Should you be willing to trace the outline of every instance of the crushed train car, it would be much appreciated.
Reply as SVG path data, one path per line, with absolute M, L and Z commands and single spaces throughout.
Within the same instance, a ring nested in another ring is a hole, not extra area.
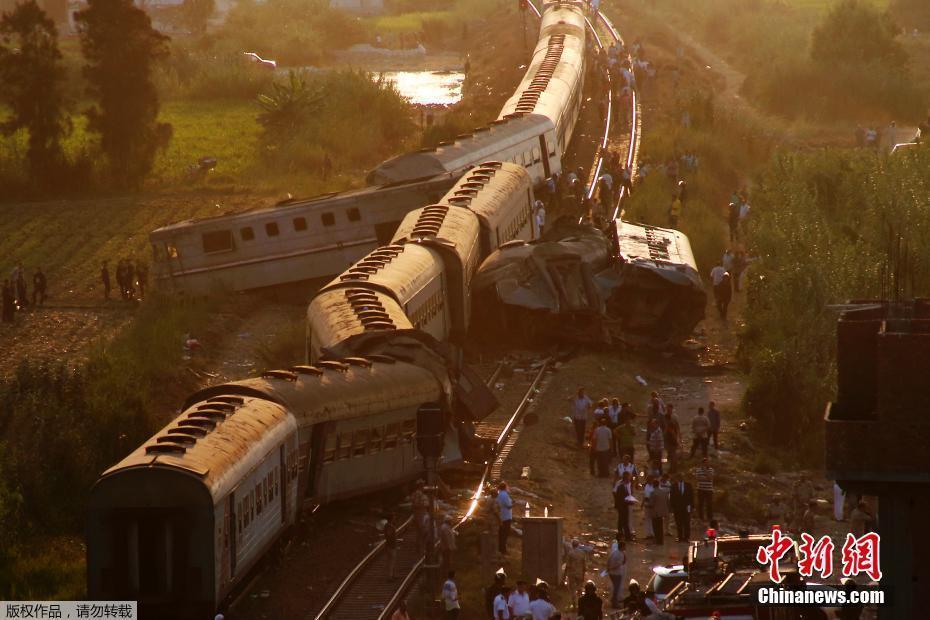
M 594 226 L 561 219 L 539 240 L 530 243 L 516 241 L 501 247 L 482 264 L 472 284 L 476 329 L 528 338 L 543 334 L 561 334 L 574 338 L 591 338 L 663 347 L 676 345 L 688 337 L 704 315 L 706 295 L 687 237 L 678 231 L 617 220 L 610 223 L 606 233 Z

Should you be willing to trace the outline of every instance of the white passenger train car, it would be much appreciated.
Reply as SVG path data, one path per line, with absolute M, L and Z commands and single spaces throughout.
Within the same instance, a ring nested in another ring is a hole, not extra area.
M 572 136 L 581 108 L 586 59 L 586 24 L 581 4 L 563 3 L 553 3 L 545 8 L 542 17 L 540 35 L 529 66 L 521 83 L 502 109 L 499 118 L 503 119 L 526 114 L 545 116 L 552 121 L 556 129 L 559 151 L 564 153 Z
M 556 125 L 550 117 L 536 114 L 528 114 L 503 118 L 493 122 L 490 126 L 475 129 L 473 133 L 460 135 L 454 141 L 442 142 L 435 148 L 427 148 L 395 157 L 384 162 L 374 169 L 368 176 L 368 183 L 391 183 L 428 174 L 449 174 L 457 178 L 481 162 L 490 160 L 511 162 L 523 166 L 529 174 L 534 184 L 538 185 L 554 173 L 560 172 L 562 153 L 557 138 Z
M 220 291 L 240 291 L 300 281 L 332 277 L 372 250 L 388 241 L 402 218 L 410 209 L 437 201 L 454 183 L 455 178 L 446 175 L 424 180 L 325 195 L 310 199 L 284 202 L 274 207 L 180 222 L 157 229 L 150 234 L 156 285 L 165 290 L 196 295 L 204 295 Z

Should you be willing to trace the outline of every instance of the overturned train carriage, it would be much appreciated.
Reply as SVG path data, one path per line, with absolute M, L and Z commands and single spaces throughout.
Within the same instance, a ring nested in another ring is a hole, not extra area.
M 388 241 L 404 216 L 410 209 L 437 201 L 454 183 L 457 177 L 442 175 L 423 180 L 419 174 L 418 180 L 406 179 L 396 183 L 298 200 L 287 200 L 272 207 L 184 221 L 160 228 L 150 233 L 154 261 L 153 274 L 158 286 L 166 290 L 194 295 L 204 295 L 225 291 L 239 291 L 334 276 L 367 253 Z
M 94 600 L 139 600 L 143 618 L 210 618 L 213 610 L 290 525 L 295 523 L 302 505 L 323 503 L 396 485 L 421 474 L 424 468 L 416 449 L 417 412 L 422 407 L 443 417 L 445 464 L 461 460 L 458 424 L 451 412 L 452 389 L 439 361 L 431 369 L 393 356 L 375 354 L 266 373 L 260 378 L 213 386 L 191 397 L 179 416 L 122 461 L 105 472 L 93 488 L 89 502 L 87 540 L 88 594 Z
M 681 232 L 615 220 L 606 234 L 593 226 L 558 220 L 538 242 L 508 244 L 493 254 L 483 263 L 474 280 L 473 298 L 476 305 L 473 327 L 477 331 L 534 337 L 543 333 L 641 343 L 656 346 L 675 345 L 687 338 L 704 315 L 706 297 L 687 237 Z

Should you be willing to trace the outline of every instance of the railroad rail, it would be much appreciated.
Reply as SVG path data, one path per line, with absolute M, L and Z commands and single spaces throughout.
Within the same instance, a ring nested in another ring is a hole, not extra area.
M 380 541 L 351 571 L 319 612 L 310 618 L 314 620 L 335 620 L 367 618 L 385 619 L 390 615 L 415 582 L 424 565 L 425 558 L 419 549 L 415 536 L 399 537 L 396 564 L 403 576 L 398 581 L 387 579 L 388 569 L 384 542 Z M 494 458 L 487 463 L 466 512 L 453 527 L 458 530 L 475 512 L 488 482 L 500 476 L 500 468 L 513 444 L 512 431 L 523 415 L 551 361 L 547 358 L 540 366 L 519 404 L 508 416 L 494 416 L 500 420 L 497 424 L 492 420 L 484 424 L 483 430 L 495 429 Z M 496 382 L 503 365 L 501 361 L 486 382 L 491 386 Z M 412 522 L 411 516 L 398 529 L 398 534 L 408 531 Z
M 413 586 L 424 566 L 425 556 L 419 551 L 415 536 L 399 539 L 396 563 L 406 571 L 399 581 L 387 580 L 387 559 L 382 541 L 375 545 L 342 582 L 321 610 L 307 620 L 336 620 L 366 618 L 386 620 Z M 458 529 L 470 519 L 477 509 L 485 488 L 490 481 L 500 478 L 502 466 L 515 441 L 513 430 L 522 417 L 551 361 L 547 358 L 540 366 L 524 396 L 512 413 L 495 426 L 494 420 L 484 423 L 483 431 L 493 430 L 496 434 L 494 457 L 487 463 L 467 510 L 453 528 Z M 612 99 L 612 89 L 608 87 L 608 97 L 605 123 L 593 163 L 588 198 L 592 197 L 610 145 L 612 116 L 615 111 Z M 633 173 L 638 156 L 641 123 L 639 98 L 634 88 L 632 95 L 631 119 L 627 142 L 626 167 Z M 607 17 L 599 12 L 594 23 L 586 19 L 597 45 L 603 50 L 607 49 L 598 31 L 598 24 L 614 42 L 621 42 L 620 34 Z M 626 197 L 626 188 L 621 188 L 616 198 L 612 220 L 620 216 L 622 200 Z M 488 382 L 491 386 L 495 383 L 503 365 L 499 363 Z M 408 531 L 412 522 L 411 516 L 398 529 L 399 534 Z M 538 18 L 542 13 L 531 1 L 526 5 Z
M 612 78 L 608 72 L 607 77 L 608 88 L 605 125 L 603 134 L 599 143 L 591 173 L 589 177 L 588 198 L 592 199 L 597 187 L 597 182 L 599 178 L 610 143 L 610 131 L 614 112 L 613 89 L 611 85 Z M 640 130 L 641 126 L 640 103 L 636 89 L 632 89 L 630 123 L 627 147 L 626 167 L 632 175 L 635 171 L 640 142 Z M 598 47 L 606 52 L 606 47 L 598 32 L 598 25 L 602 26 L 613 42 L 621 42 L 622 40 L 617 29 L 602 12 L 598 12 L 594 23 L 587 17 L 586 21 Z M 627 194 L 627 188 L 622 186 L 614 201 L 614 209 L 610 219 L 616 219 L 622 215 L 621 205 Z M 628 59 L 632 62 L 632 57 L 628 55 Z

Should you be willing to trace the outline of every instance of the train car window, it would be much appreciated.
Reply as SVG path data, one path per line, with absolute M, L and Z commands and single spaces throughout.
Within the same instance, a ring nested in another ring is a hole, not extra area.
M 351 433 L 342 433 L 338 435 L 337 459 L 346 459 L 351 456 L 352 438 Z
M 165 244 L 156 243 L 152 244 L 154 260 L 157 262 L 163 262 L 167 260 L 167 250 Z
M 323 213 L 321 216 L 321 223 L 325 226 L 333 226 L 335 223 L 335 215 L 330 212 L 328 213 Z
M 364 456 L 367 452 L 369 433 L 370 432 L 366 429 L 355 431 L 353 441 L 353 456 Z
M 371 429 L 369 441 L 369 453 L 373 453 L 381 450 L 381 447 L 383 435 L 383 431 L 381 427 L 377 427 Z
M 279 235 L 279 228 L 277 222 L 269 222 L 265 224 L 265 229 L 267 236 L 271 237 Z
M 249 227 L 244 227 L 240 229 L 240 236 L 243 241 L 249 241 L 254 240 L 255 236 L 254 231 L 252 227 L 248 226 Z
M 298 232 L 307 230 L 307 223 L 305 217 L 298 217 L 293 219 L 293 224 L 294 230 Z
M 532 151 L 533 159 L 533 163 L 540 163 L 541 161 L 541 150 L 537 147 L 533 147 Z
M 244 504 L 244 527 L 248 528 L 251 518 L 251 511 L 250 494 L 245 497 Z
M 385 436 L 383 444 L 385 449 L 391 449 L 397 447 L 398 439 L 400 432 L 400 423 L 391 423 L 386 426 Z
M 335 461 L 337 437 L 334 433 L 329 433 L 326 437 L 325 448 L 324 446 L 323 462 L 326 463 Z
M 361 215 L 359 209 L 354 207 L 349 209 L 346 211 L 347 217 L 350 222 L 356 222 L 361 220 Z
M 410 441 L 414 438 L 416 429 L 416 421 L 413 419 L 409 419 L 402 422 L 402 436 L 405 441 Z
M 223 230 L 221 231 L 213 231 L 202 233 L 202 241 L 204 253 L 213 253 L 229 251 L 233 250 L 234 246 L 232 234 L 231 230 Z
M 238 536 L 241 536 L 243 527 L 242 505 L 241 501 L 237 503 L 237 530 Z
M 256 485 L 254 493 L 256 500 L 256 514 L 260 515 L 262 511 L 263 503 L 262 488 L 262 484 L 260 483 Z
M 170 243 L 166 243 L 166 251 L 169 259 L 175 259 L 180 257 L 180 254 L 175 244 L 168 242 Z

